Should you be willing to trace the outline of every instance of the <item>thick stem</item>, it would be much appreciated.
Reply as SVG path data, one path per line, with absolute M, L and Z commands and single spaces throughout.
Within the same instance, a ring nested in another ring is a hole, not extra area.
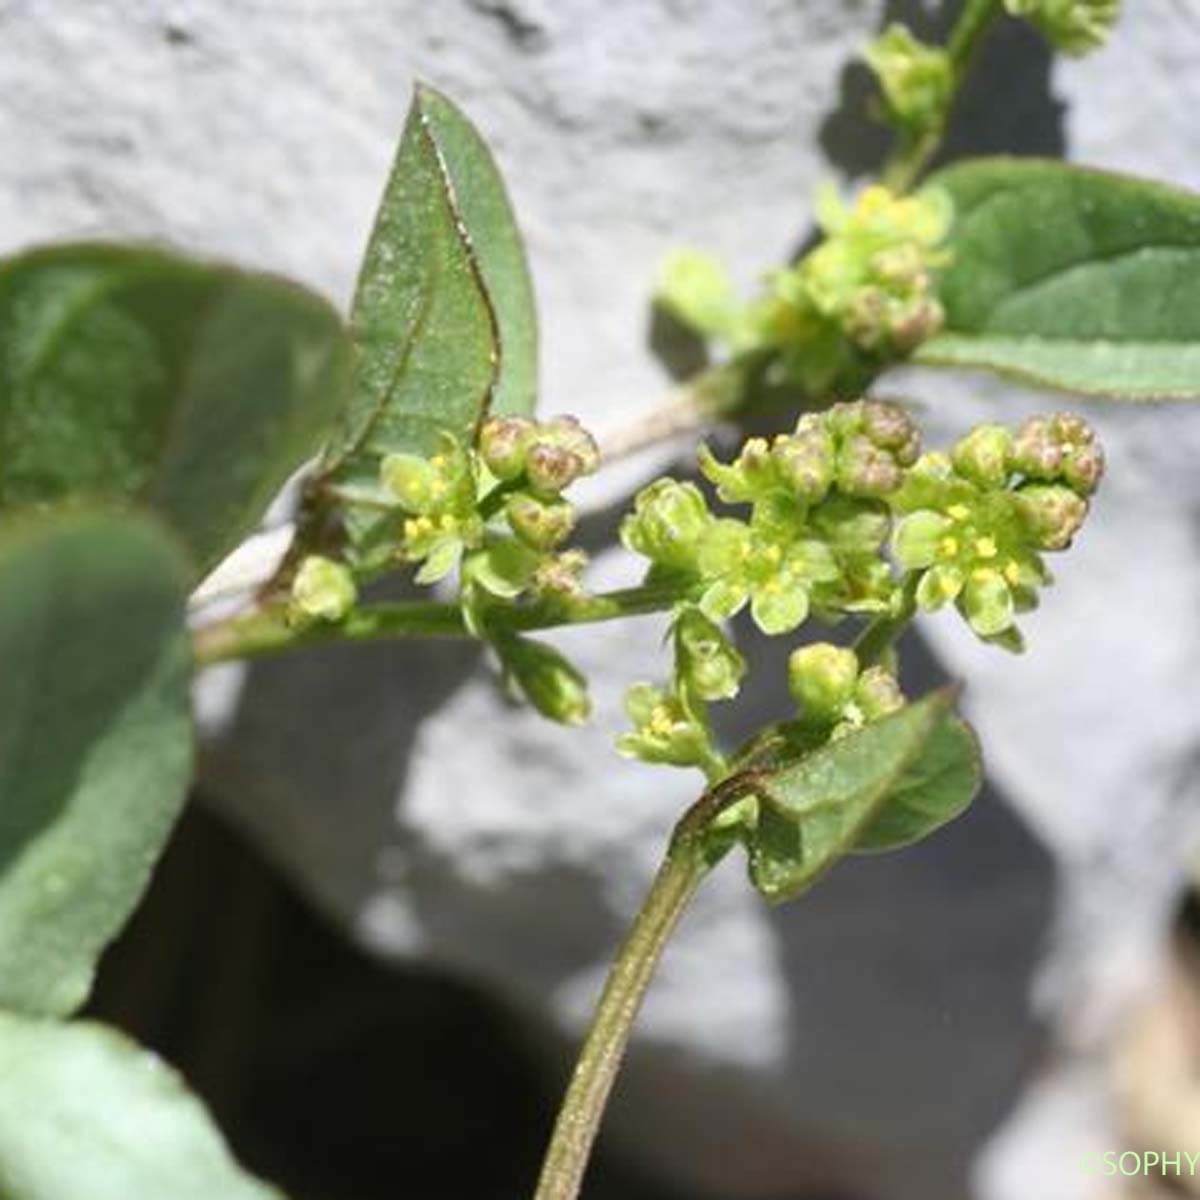
M 733 776 L 704 795 L 677 825 L 666 857 L 612 967 L 558 1115 L 533 1200 L 577 1200 L 594 1141 L 637 1014 L 663 950 L 680 917 L 711 865 L 704 852 L 704 833 L 715 816 L 753 790 L 753 775 Z
M 417 601 L 375 604 L 356 609 L 341 622 L 316 622 L 298 625 L 288 620 L 287 604 L 279 603 L 199 629 L 193 637 L 194 660 L 199 667 L 230 660 L 265 657 L 306 646 L 337 642 L 363 642 L 412 638 L 465 638 L 471 636 L 458 604 Z M 518 632 L 600 622 L 663 611 L 687 597 L 687 589 L 674 585 L 648 585 L 589 596 L 567 605 L 543 602 L 498 612 L 495 619 L 506 629 Z

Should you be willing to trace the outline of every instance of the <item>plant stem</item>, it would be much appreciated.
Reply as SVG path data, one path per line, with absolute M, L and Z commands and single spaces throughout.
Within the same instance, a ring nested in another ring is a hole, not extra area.
M 918 572 L 910 572 L 905 575 L 901 584 L 899 603 L 896 612 L 877 617 L 863 631 L 853 645 L 862 669 L 877 664 L 886 652 L 891 648 L 911 622 L 916 610 L 916 588 L 920 577 Z
M 713 819 L 752 790 L 755 776 L 749 773 L 732 776 L 707 792 L 684 816 L 675 829 L 668 852 L 612 966 L 562 1104 L 544 1160 L 534 1200 L 577 1200 L 605 1106 L 635 1019 L 661 954 L 683 911 L 712 865 L 705 853 L 704 834 Z
M 909 191 L 918 181 L 940 148 L 947 128 L 949 112 L 966 78 L 976 53 L 991 24 L 1001 11 L 1001 0 L 966 0 L 946 45 L 953 77 L 953 93 L 944 118 L 936 125 L 918 136 L 904 136 L 881 172 L 881 184 L 900 194 Z
M 410 601 L 369 605 L 352 611 L 344 621 L 297 624 L 289 620 L 287 603 L 279 603 L 199 629 L 194 635 L 193 649 L 195 664 L 202 666 L 231 660 L 266 657 L 305 646 L 342 642 L 364 642 L 410 638 L 471 638 L 458 604 Z M 663 611 L 687 597 L 687 589 L 676 585 L 647 585 L 588 596 L 569 604 L 539 602 L 497 613 L 494 619 L 506 629 L 517 632 L 600 622 Z

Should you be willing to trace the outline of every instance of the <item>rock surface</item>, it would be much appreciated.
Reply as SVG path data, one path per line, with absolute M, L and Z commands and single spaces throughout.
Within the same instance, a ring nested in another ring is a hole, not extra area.
M 678 1185 L 725 1200 L 799 1194 L 820 1188 L 886 1200 L 952 1200 L 972 1177 L 980 1200 L 1103 1196 L 1077 1169 L 1082 1151 L 1120 1146 L 1099 1058 L 1138 990 L 1151 985 L 1198 830 L 1193 782 L 1200 701 L 1199 415 L 1186 408 L 1090 409 L 1110 449 L 1110 481 L 1059 586 L 1028 624 L 1034 652 L 1017 662 L 978 647 L 948 618 L 926 623 L 927 646 L 911 645 L 913 680 L 961 673 L 998 790 L 940 838 L 895 858 L 851 863 L 795 910 L 764 912 L 731 862 L 700 896 L 650 998 L 609 1125 L 617 1143 Z M 0 221 L 7 249 L 38 240 L 99 234 L 154 238 L 299 277 L 345 302 L 415 75 L 443 86 L 477 120 L 506 171 L 532 256 L 543 319 L 545 405 L 608 423 L 636 415 L 668 382 L 649 345 L 646 299 L 662 254 L 682 241 L 720 252 L 747 283 L 804 237 L 807 201 L 821 178 L 860 174 L 880 153 L 879 134 L 860 116 L 861 76 L 846 65 L 882 16 L 881 3 L 766 0 L 751 6 L 703 0 L 339 0 L 152 0 L 1 6 Z M 507 705 L 475 649 L 421 645 L 321 651 L 284 662 L 210 672 L 199 699 L 209 733 L 204 788 L 328 912 L 381 956 L 424 956 L 489 981 L 563 1040 L 575 1038 L 692 780 L 614 759 L 622 688 L 661 665 L 661 622 L 647 619 L 561 638 L 594 679 L 597 720 L 583 733 L 561 731 Z M 954 138 L 958 148 L 1053 153 L 1200 186 L 1200 16 L 1190 0 L 1137 0 L 1111 49 L 1082 62 L 1054 64 L 1034 37 L 1012 25 L 990 47 Z M 949 435 L 985 414 L 1032 412 L 1037 399 L 979 381 L 912 374 L 888 383 L 930 402 L 930 418 Z M 635 567 L 610 545 L 621 494 L 671 458 L 663 451 L 603 477 L 584 531 L 601 585 L 630 580 Z M 736 723 L 748 729 L 784 702 L 780 650 L 749 640 L 762 686 Z M 1020 1098 L 1042 1042 L 1038 1018 L 1051 1029 L 1039 1084 Z M 890 3 L 889 15 L 935 24 L 926 4 Z

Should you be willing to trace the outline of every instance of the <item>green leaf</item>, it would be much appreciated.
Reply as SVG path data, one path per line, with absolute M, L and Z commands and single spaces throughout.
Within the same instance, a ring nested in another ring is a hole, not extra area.
M 428 87 L 418 86 L 363 263 L 352 313 L 355 364 L 350 403 L 341 435 L 325 461 L 345 498 L 378 501 L 377 474 L 382 457 L 393 451 L 429 455 L 436 451 L 442 432 L 470 442 L 486 412 L 531 413 L 536 394 L 537 332 L 533 293 L 523 248 L 499 171 L 478 133 L 448 99 Z
M 0 1013 L 0 1193 L 7 1200 L 281 1200 L 279 1193 L 241 1171 L 205 1109 L 171 1068 L 115 1031 L 91 1022 L 59 1024 Z
M 63 1015 L 80 1006 L 89 992 L 96 961 L 136 904 L 182 806 L 193 766 L 189 701 L 190 647 L 183 621 L 188 579 L 183 556 L 149 516 L 68 513 L 14 518 L 0 526 L 0 857 L 0 1007 L 31 1014 Z
M 751 879 L 760 893 L 774 903 L 792 898 L 804 891 L 854 847 L 877 816 L 889 794 L 922 754 L 951 706 L 952 693 L 943 691 L 906 706 L 897 712 L 769 772 L 759 790 L 758 824 L 748 836 Z
M 956 717 L 947 716 L 936 726 L 917 759 L 911 763 L 888 793 L 881 807 L 854 844 L 854 851 L 882 851 L 898 849 L 920 841 L 966 811 L 982 784 L 978 741 L 970 727 Z
M 947 190 L 955 203 L 956 217 L 949 244 L 953 258 L 941 274 L 939 289 L 947 318 L 944 332 L 922 345 L 915 357 L 920 363 L 989 369 L 1038 386 L 1139 400 L 1200 397 L 1200 197 L 1166 186 L 1056 162 L 998 159 L 974 161 L 936 173 L 929 184 Z

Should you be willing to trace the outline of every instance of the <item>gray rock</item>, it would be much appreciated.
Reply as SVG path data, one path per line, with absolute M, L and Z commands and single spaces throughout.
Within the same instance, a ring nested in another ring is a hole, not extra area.
M 764 912 L 731 862 L 701 894 L 649 1000 L 609 1124 L 618 1145 L 679 1185 L 731 1200 L 829 1187 L 897 1200 L 960 1197 L 974 1155 L 1018 1102 L 975 1174 L 979 1197 L 1082 1196 L 1070 1135 L 1090 1149 L 1108 1113 L 1098 1063 L 1137 992 L 1154 984 L 1168 916 L 1196 838 L 1197 587 L 1200 421 L 1188 408 L 1114 409 L 1089 406 L 1110 448 L 1111 478 L 1059 586 L 1029 624 L 1033 653 L 1017 662 L 980 648 L 948 617 L 926 623 L 927 646 L 911 645 L 915 679 L 946 671 L 971 679 L 966 705 L 983 733 L 997 793 L 935 841 L 888 860 L 852 862 L 794 910 Z M 97 234 L 155 238 L 297 276 L 345 302 L 415 74 L 446 88 L 481 125 L 506 171 L 530 247 L 542 310 L 546 406 L 607 423 L 630 419 L 668 385 L 648 342 L 646 299 L 663 253 L 682 241 L 720 252 L 746 283 L 799 244 L 813 187 L 830 173 L 860 174 L 880 143 L 855 108 L 862 80 L 844 67 L 881 16 L 880 3 L 767 0 L 753 6 L 686 0 L 227 1 L 97 0 L 87 5 L 11 3 L 1 8 L 0 223 L 7 244 Z M 475 648 L 425 645 L 323 650 L 282 662 L 210 672 L 199 695 L 207 730 L 204 789 L 329 913 L 381 957 L 421 956 L 484 979 L 532 1013 L 563 1050 L 579 1034 L 613 948 L 696 781 L 617 760 L 610 750 L 625 684 L 663 669 L 660 620 L 648 619 L 557 638 L 594 677 L 597 718 L 585 732 L 564 732 L 508 705 Z M 1009 26 L 984 59 L 955 144 L 1053 153 L 1200 185 L 1200 18 L 1190 0 L 1139 0 L 1110 51 L 1055 67 L 1032 35 Z M 1001 407 L 1015 416 L 1043 402 L 988 383 L 910 374 L 888 385 L 920 396 L 946 435 Z M 592 488 L 587 542 L 610 544 L 619 497 L 672 459 L 668 449 L 623 466 Z M 750 728 L 783 705 L 782 650 L 750 639 L 759 682 L 729 732 Z M 1015 1101 L 1039 1041 L 1039 1018 L 1051 1028 L 1046 1081 Z M 599 553 L 596 583 L 630 581 L 635 568 L 621 552 Z M 934 20 L 914 2 L 888 9 Z

